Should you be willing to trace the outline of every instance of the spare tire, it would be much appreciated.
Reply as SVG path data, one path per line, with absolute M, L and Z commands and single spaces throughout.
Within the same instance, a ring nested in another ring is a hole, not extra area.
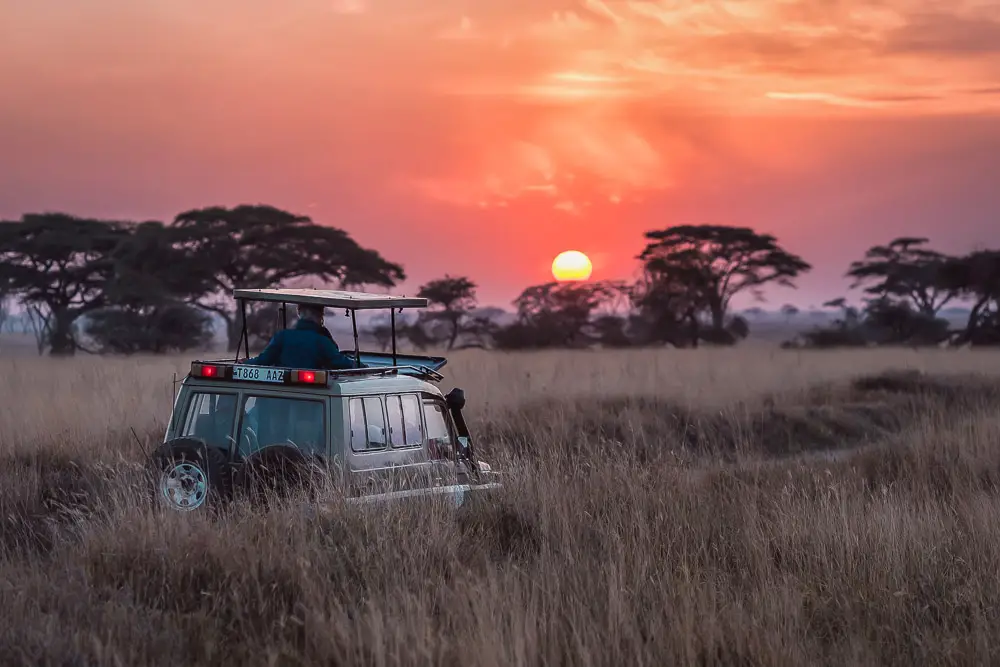
M 156 492 L 159 500 L 169 508 L 178 511 L 193 511 L 201 508 L 221 505 L 232 497 L 232 476 L 229 469 L 227 453 L 220 449 L 210 447 L 200 440 L 189 438 L 181 438 L 163 444 L 151 455 Z

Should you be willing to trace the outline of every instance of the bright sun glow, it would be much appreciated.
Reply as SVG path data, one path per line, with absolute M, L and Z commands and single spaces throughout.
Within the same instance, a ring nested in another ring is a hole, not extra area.
M 559 281 L 579 281 L 588 279 L 592 272 L 592 264 L 589 258 L 581 252 L 577 251 L 566 251 L 559 254 L 552 263 L 552 273 L 555 279 Z

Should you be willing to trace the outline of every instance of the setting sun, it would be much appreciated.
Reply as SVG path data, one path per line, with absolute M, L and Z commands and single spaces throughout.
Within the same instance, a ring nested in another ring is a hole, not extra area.
M 574 281 L 585 280 L 589 278 L 592 272 L 592 264 L 590 260 L 584 253 L 577 251 L 566 251 L 559 254 L 552 263 L 552 273 L 555 279 L 559 281 Z

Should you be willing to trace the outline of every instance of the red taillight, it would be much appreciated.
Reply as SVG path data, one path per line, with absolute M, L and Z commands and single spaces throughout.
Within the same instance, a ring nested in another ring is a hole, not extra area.
M 211 378 L 225 378 L 225 367 L 223 366 L 196 363 L 192 363 L 191 370 L 191 374 L 196 377 Z
M 314 384 L 325 384 L 327 380 L 327 373 L 324 371 L 298 370 L 293 370 L 291 373 L 291 383 Z

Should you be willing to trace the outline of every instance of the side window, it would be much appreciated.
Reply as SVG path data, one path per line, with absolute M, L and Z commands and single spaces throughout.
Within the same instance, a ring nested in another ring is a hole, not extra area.
M 390 440 L 390 444 L 395 448 L 404 447 L 405 443 L 402 410 L 401 401 L 399 396 L 386 396 L 385 401 Z
M 406 395 L 401 397 L 404 424 L 405 428 L 405 441 L 406 445 L 420 445 L 424 441 L 422 421 L 420 413 L 420 401 L 418 397 L 413 395 Z
M 279 398 L 258 396 L 249 396 L 244 400 L 242 427 L 240 437 L 240 453 L 245 456 L 269 445 L 288 444 L 296 447 L 306 454 L 326 454 L 324 403 L 316 400 Z
M 396 396 L 386 396 L 386 410 L 388 419 L 391 446 L 398 448 L 419 446 L 423 442 L 421 421 L 419 411 L 419 402 L 416 396 L 410 395 Z
M 426 440 L 430 458 L 451 458 L 453 449 L 452 435 L 448 425 L 445 405 L 437 401 L 425 401 L 423 405 L 427 431 Z
M 368 438 L 368 447 L 371 449 L 381 449 L 386 447 L 388 443 L 386 424 L 382 408 L 382 402 L 380 398 L 372 397 L 367 397 L 363 399 Z
M 381 399 L 376 397 L 350 399 L 349 405 L 351 428 L 351 445 L 353 451 L 360 452 L 385 449 L 389 440 Z
M 236 412 L 237 394 L 203 393 L 194 393 L 190 401 L 184 427 L 179 435 L 203 440 L 210 446 L 228 449 L 231 443 L 231 434 Z
M 349 402 L 351 437 L 351 446 L 353 451 L 363 451 L 367 449 L 367 437 L 365 425 L 363 404 L 361 399 L 351 399 Z

